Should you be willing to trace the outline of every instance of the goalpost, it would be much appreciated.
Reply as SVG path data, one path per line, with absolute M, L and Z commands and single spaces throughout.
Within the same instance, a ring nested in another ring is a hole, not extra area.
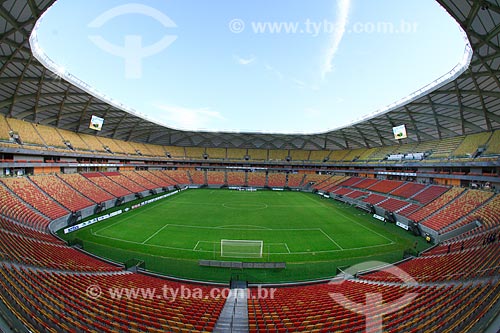
M 263 240 L 234 240 L 222 239 L 220 243 L 221 245 L 221 257 L 242 258 L 262 258 L 263 250 Z

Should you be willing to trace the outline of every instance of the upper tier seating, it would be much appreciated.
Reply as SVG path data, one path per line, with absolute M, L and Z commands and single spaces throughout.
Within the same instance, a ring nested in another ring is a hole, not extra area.
M 104 146 L 103 145 L 98 139 L 95 135 L 84 134 L 82 133 L 79 135 L 82 140 L 90 149 L 91 150 L 97 152 L 105 152 Z
M 8 123 L 7 122 L 5 117 L 1 116 L 0 117 L 0 140 L 9 140 L 10 138 L 9 132 L 11 131 L 11 130 Z
M 272 149 L 268 150 L 268 159 L 271 161 L 284 161 L 289 155 L 288 150 L 275 150 Z
M 45 146 L 45 144 L 41 137 L 37 133 L 32 123 L 14 118 L 5 118 L 13 131 L 17 132 L 20 136 L 23 143 L 36 144 L 36 145 Z
M 327 158 L 328 158 L 331 152 L 326 150 L 320 150 L 318 151 L 314 150 L 310 152 L 309 160 L 313 162 L 322 162 Z
M 484 133 L 479 133 L 466 136 L 462 142 L 452 154 L 453 156 L 458 157 L 472 157 L 477 150 L 480 146 L 484 146 L 491 136 L 491 132 L 482 132 Z
M 161 158 L 166 158 L 166 153 L 164 147 L 159 145 L 149 144 L 144 144 L 144 145 L 150 152 L 152 156 L 163 157 Z M 142 150 L 141 151 L 142 153 Z M 144 152 L 143 153 L 144 155 Z
M 105 137 L 96 136 L 97 140 L 100 142 L 103 147 L 107 147 L 115 154 L 125 154 L 125 152 L 124 145 L 115 140 Z
M 245 149 L 228 148 L 227 151 L 227 158 L 230 160 L 243 160 L 246 154 L 247 154 L 247 150 Z
M 366 148 L 359 148 L 361 149 L 348 150 L 347 154 L 346 154 L 343 156 L 341 161 L 350 162 L 354 162 L 359 160 L 361 156 L 365 154 L 367 150 Z
M 76 150 L 86 151 L 91 150 L 89 146 L 83 141 L 79 134 L 76 133 L 71 131 L 60 129 L 56 129 L 56 130 L 60 135 L 63 139 L 63 141 L 66 141 L 70 143 L 72 147 Z
M 489 141 L 487 143 L 487 147 L 484 153 L 483 152 L 483 156 L 489 156 L 493 155 L 496 156 L 500 155 L 500 130 L 496 130 L 491 136 Z
M 140 151 L 140 155 L 147 156 L 155 156 L 155 154 L 148 148 L 152 145 L 146 145 L 142 143 L 138 143 L 130 141 L 128 142 L 127 143 L 131 146 L 132 150 L 132 153 L 130 154 L 138 154 L 138 156 Z M 164 158 L 164 153 L 157 156 L 163 156 Z
M 43 140 L 45 144 L 49 146 L 63 148 L 67 148 L 62 138 L 56 128 L 37 124 L 34 124 L 34 127 L 37 132 Z
M 186 154 L 186 158 L 191 159 L 199 159 L 197 160 L 203 159 L 203 155 L 205 154 L 205 148 L 199 147 L 186 147 L 185 150 Z
M 208 156 L 209 159 L 226 159 L 226 148 L 206 148 L 206 152 Z
M 310 153 L 310 151 L 306 150 L 290 150 L 290 156 L 292 161 L 308 161 Z
M 268 159 L 268 151 L 264 149 L 248 149 L 248 155 L 250 156 L 250 160 L 257 161 L 269 160 Z
M 167 154 L 168 152 L 172 158 L 183 159 L 187 158 L 186 157 L 185 147 L 168 146 L 164 147 L 164 148 Z M 202 158 L 200 157 L 199 157 L 200 159 Z

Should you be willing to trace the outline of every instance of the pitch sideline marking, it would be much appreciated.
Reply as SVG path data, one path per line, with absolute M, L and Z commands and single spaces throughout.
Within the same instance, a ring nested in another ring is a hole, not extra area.
M 140 209 L 130 212 L 130 214 L 122 219 L 109 225 L 95 231 L 94 234 L 98 235 L 97 234 L 115 225 L 128 220 L 133 217 L 140 213 L 143 213 L 150 210 L 154 208 L 161 203 L 164 203 L 162 199 L 158 201 L 153 203 L 148 207 L 144 209 Z M 179 197 L 177 196 L 176 196 L 172 198 L 167 202 L 171 202 L 177 198 Z

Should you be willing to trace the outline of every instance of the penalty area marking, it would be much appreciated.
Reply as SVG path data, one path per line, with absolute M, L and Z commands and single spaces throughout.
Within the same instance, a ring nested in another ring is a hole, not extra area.
M 203 241 L 199 240 L 194 247 L 192 251 L 201 252 L 212 252 L 210 251 L 205 250 L 205 251 L 201 249 L 197 249 L 200 244 L 207 243 L 212 245 L 212 248 L 214 244 L 218 244 L 217 242 L 211 241 Z
M 189 252 L 196 252 L 213 253 L 213 250 L 205 250 L 197 249 L 196 251 L 192 248 L 184 248 L 168 246 L 164 245 L 146 244 L 139 242 L 132 241 L 113 237 L 105 236 L 94 233 L 95 237 L 114 240 L 123 242 L 131 244 L 143 245 L 144 246 L 158 248 L 177 250 Z M 355 248 L 351 248 L 344 250 L 337 249 L 333 250 L 323 250 L 313 251 L 316 253 L 332 253 L 345 251 L 362 249 L 373 248 L 388 246 L 390 244 L 379 244 L 381 245 L 368 246 Z M 309 254 L 312 252 L 302 251 L 296 252 L 290 252 L 290 254 Z M 274 252 L 270 254 L 288 254 L 286 253 L 274 253 Z M 209 242 L 213 244 L 218 242 Z M 279 243 L 283 245 L 287 243 Z M 205 242 L 204 240 L 199 242 Z M 158 257 L 163 257 L 162 255 Z
M 320 228 L 315 229 L 318 230 L 324 235 L 341 250 L 343 251 L 345 249 L 343 248 L 334 240 L 326 233 Z
M 289 254 L 291 253 L 291 252 L 287 244 L 288 243 L 284 243 L 285 246 Z
M 213 227 L 215 229 L 226 229 L 245 230 L 273 230 L 273 229 L 266 227 L 262 226 L 250 225 L 227 225 L 223 226 Z M 246 229 L 242 229 L 242 227 L 244 228 L 248 228 Z
M 343 213 L 339 211 L 339 215 L 341 215 L 345 218 L 363 228 L 370 231 L 375 234 L 389 241 L 390 243 L 385 245 L 390 245 L 395 244 L 395 242 L 387 237 L 375 231 L 368 227 L 361 224 L 355 220 L 351 218 Z M 322 202 L 320 204 L 325 207 L 329 207 Z M 308 196 L 306 196 L 308 199 L 314 201 L 313 199 Z
M 141 243 L 144 244 L 155 236 L 165 228 L 170 225 L 168 224 L 165 225 L 158 230 L 144 241 Z

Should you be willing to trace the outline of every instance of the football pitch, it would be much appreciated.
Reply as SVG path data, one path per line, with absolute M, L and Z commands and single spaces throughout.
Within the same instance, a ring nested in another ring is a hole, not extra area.
M 342 203 L 309 193 L 285 191 L 258 191 L 254 192 L 227 190 L 201 189 L 191 189 L 65 235 L 66 239 L 77 238 L 82 241 L 85 250 L 119 262 L 135 259 L 143 260 L 147 269 L 169 275 L 208 281 L 227 281 L 236 274 L 240 278 L 258 282 L 280 282 L 325 278 L 336 275 L 336 268 L 370 260 L 378 260 L 390 262 L 402 259 L 403 251 L 414 246 L 416 238 L 398 227 L 375 220 L 371 215 Z M 286 262 L 288 268 L 281 270 L 245 269 L 241 270 L 197 266 L 199 259 L 262 262 Z

